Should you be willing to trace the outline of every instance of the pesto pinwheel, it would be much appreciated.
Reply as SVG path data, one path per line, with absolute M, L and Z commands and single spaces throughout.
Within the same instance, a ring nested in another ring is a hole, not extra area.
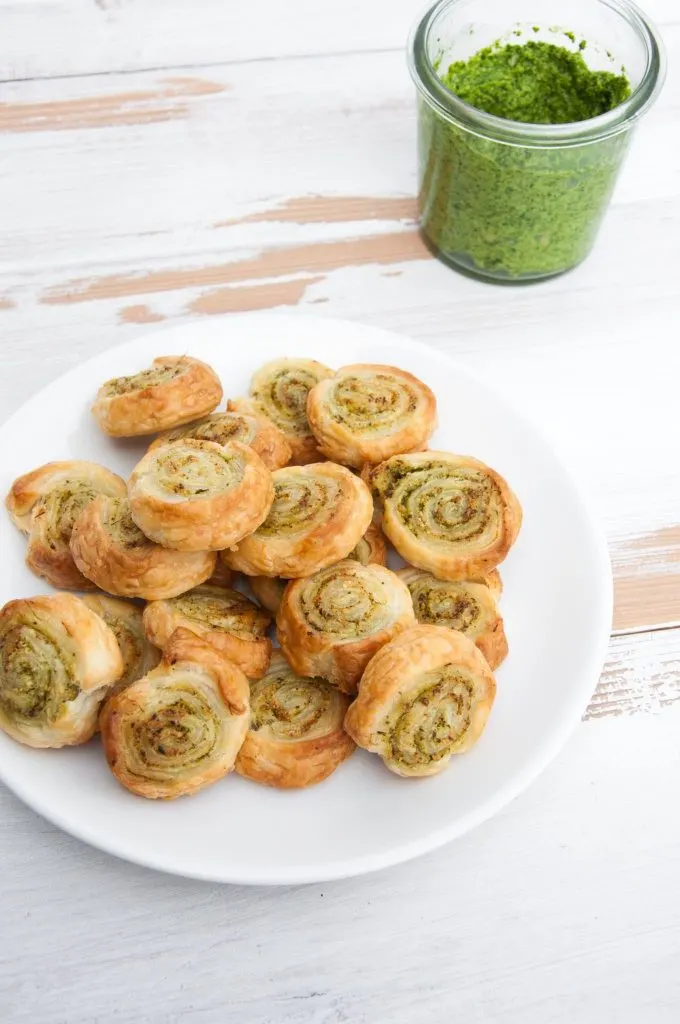
M 412 374 L 391 366 L 372 364 L 356 364 L 341 368 L 334 375 L 319 382 L 310 392 L 307 402 L 308 420 L 321 452 L 329 458 L 346 465 L 360 468 L 366 463 L 379 463 L 396 454 L 424 449 L 437 424 L 436 398 L 430 388 Z
M 427 451 L 396 456 L 378 466 L 371 475 L 371 484 L 383 502 L 382 528 L 401 556 L 412 565 L 426 570 L 441 579 L 479 579 L 503 561 L 516 539 L 521 526 L 522 513 L 519 501 L 506 482 L 499 474 L 477 459 L 438 451 Z
M 437 625 L 418 625 L 402 633 L 380 650 L 370 662 L 362 678 L 358 697 L 350 707 L 345 718 L 345 728 L 359 746 L 380 756 L 391 771 L 406 778 L 436 775 L 446 767 L 452 756 L 469 750 L 478 740 L 487 722 L 495 696 L 496 684 L 487 661 L 472 641 L 461 633 Z
M 348 693 L 355 693 L 363 671 L 371 658 L 382 646 L 399 633 L 416 623 L 412 602 L 407 586 L 395 573 L 380 565 L 363 565 L 356 561 L 346 560 L 303 579 L 296 580 L 286 588 L 276 620 L 278 638 L 285 655 L 295 671 L 304 676 L 321 676 Z
M 178 630 L 167 646 L 161 663 L 144 677 L 106 701 L 99 719 L 105 754 L 112 772 L 120 783 L 135 794 L 151 799 L 170 799 L 194 793 L 221 779 L 231 770 L 248 729 L 249 717 L 249 689 L 247 679 L 239 669 L 199 637 L 185 630 Z
M 124 672 L 123 657 L 114 634 L 104 620 L 74 595 L 58 594 L 11 601 L 0 610 L 0 727 L 12 738 L 31 747 L 54 748 L 85 743 L 95 732 L 99 707 L 107 693 Z
M 75 521 L 86 506 L 99 494 L 122 498 L 126 495 L 125 483 L 118 475 L 93 462 L 74 460 L 48 463 L 16 479 L 6 499 L 6 506 L 12 520 L 21 531 L 28 535 L 26 562 L 33 572 L 56 587 L 75 590 L 92 589 L 93 585 L 77 568 L 70 549 L 70 540 Z
M 299 788 L 318 783 L 329 776 L 355 750 L 355 745 L 342 727 L 350 699 L 321 678 L 304 678 L 297 676 L 281 653 L 276 651 L 265 676 L 250 686 L 251 719 L 249 731 L 236 759 L 236 772 L 254 781 L 278 788 Z
M 281 358 L 263 365 L 254 375 L 251 380 L 249 397 L 233 399 L 228 402 L 228 410 L 264 417 L 282 431 L 291 448 L 293 464 L 307 464 L 320 460 L 316 441 L 311 431 L 307 418 L 307 399 L 309 391 L 319 382 L 334 372 L 315 360 L 296 358 Z
M 185 551 L 219 550 L 236 544 L 259 526 L 267 516 L 273 497 L 271 474 L 257 454 L 250 448 L 238 442 L 221 445 L 208 441 L 180 439 L 148 452 L 134 469 L 128 485 L 128 492 L 132 517 L 144 534 L 162 546 Z
M 216 586 L 203 585 L 172 599 L 148 603 L 142 615 L 147 636 L 157 646 L 164 649 L 175 630 L 181 627 L 197 634 L 240 668 L 249 678 L 256 679 L 264 673 L 271 657 L 272 645 L 266 633 L 271 621 L 269 615 L 238 591 Z
M 110 436 L 123 437 L 146 435 L 190 422 L 213 411 L 222 399 L 222 388 L 218 376 L 207 364 L 188 356 L 162 356 L 153 360 L 152 366 L 133 375 L 110 379 L 101 386 L 96 396 L 92 411 L 101 429 Z

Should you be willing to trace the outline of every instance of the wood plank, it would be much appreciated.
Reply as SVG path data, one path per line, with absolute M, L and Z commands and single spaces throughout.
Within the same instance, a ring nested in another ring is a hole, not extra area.
M 4 80 L 211 64 L 268 58 L 389 49 L 403 50 L 410 28 L 425 6 L 420 0 L 392 0 L 389 5 L 359 0 L 324 0 L 322 7 L 314 0 L 290 0 L 284 4 L 273 4 L 267 0 L 254 0 L 244 5 L 217 0 L 163 0 L 161 11 L 157 0 L 0 0 L 0 15 L 3 27 L 3 48 L 0 63 L 0 77 Z M 677 8 L 673 0 L 646 0 L 645 9 L 661 27 L 677 22 Z
M 680 701 L 680 629 L 672 628 L 626 636 L 613 637 L 604 669 L 596 690 L 584 715 L 584 720 L 593 720 L 611 716 L 615 717 L 646 713 L 658 713 Z
M 279 308 L 363 320 L 405 332 L 451 353 L 515 398 L 541 425 L 580 473 L 602 510 L 617 574 L 616 629 L 639 629 L 680 622 L 680 533 L 677 528 L 680 491 L 672 418 L 680 357 L 672 326 L 677 313 L 675 202 L 680 186 L 680 157 L 663 147 L 678 117 L 678 94 L 668 89 L 639 132 L 596 251 L 583 267 L 564 277 L 529 288 L 495 288 L 458 276 L 431 258 L 416 232 L 413 94 L 400 53 L 386 53 L 212 68 L 179 79 L 160 73 L 16 83 L 7 91 L 0 115 L 7 158 L 0 167 L 0 188 L 5 210 L 0 248 L 0 314 L 5 358 L 0 397 L 6 415 L 39 385 L 86 356 L 134 335 L 140 326 L 249 309 Z M 666 34 L 671 55 L 680 60 L 680 27 Z M 363 100 L 359 106 L 348 103 L 347 82 Z
M 324 0 L 322 7 L 313 0 L 289 0 L 284 4 L 273 4 L 267 0 L 252 0 L 244 4 L 214 0 L 163 0 L 162 11 L 155 0 L 1 0 L 0 11 L 3 27 L 3 52 L 0 61 L 0 77 L 4 80 L 173 67 L 182 67 L 287 56 L 403 48 L 412 23 L 424 8 L 421 0 L 394 0 L 388 5 L 351 0 Z

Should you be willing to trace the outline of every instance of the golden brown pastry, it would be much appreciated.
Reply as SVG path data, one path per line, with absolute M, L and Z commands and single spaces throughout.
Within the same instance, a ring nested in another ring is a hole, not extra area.
M 396 456 L 375 468 L 370 481 L 383 502 L 383 531 L 406 561 L 443 579 L 479 579 L 504 560 L 515 541 L 521 525 L 522 513 L 519 501 L 503 478 L 479 460 L 446 452 L 430 451 Z
M 125 482 L 117 475 L 95 463 L 77 460 L 64 461 L 48 463 L 16 479 L 6 499 L 6 507 L 15 525 L 28 536 L 26 563 L 33 572 L 56 587 L 67 589 L 92 589 L 92 583 L 82 575 L 74 563 L 69 544 L 74 522 L 80 513 L 97 494 L 126 497 Z
M 379 526 L 372 522 L 363 536 L 349 555 L 348 558 L 358 561 L 365 565 L 372 564 L 386 565 L 387 559 L 387 549 L 383 534 Z
M 107 693 L 107 698 L 119 692 L 157 666 L 161 658 L 161 651 L 150 643 L 144 631 L 142 615 L 142 608 L 130 602 L 98 594 L 89 594 L 82 599 L 84 604 L 103 619 L 115 635 L 123 660 L 123 673 Z
M 402 633 L 380 650 L 370 662 L 362 678 L 359 694 L 345 716 L 345 728 L 359 746 L 380 756 L 391 771 L 406 777 L 428 776 L 442 772 L 452 756 L 469 750 L 479 738 L 487 721 L 495 696 L 495 680 L 486 660 L 471 640 L 460 633 L 435 625 L 419 625 Z
M 386 545 L 381 531 L 376 525 L 371 524 L 364 535 L 347 557 L 365 564 L 378 564 L 385 565 L 387 556 Z M 248 581 L 252 590 L 260 604 L 270 612 L 276 614 L 280 605 L 287 581 L 278 577 L 250 576 Z
M 274 485 L 274 500 L 267 518 L 258 529 L 230 551 L 224 551 L 221 556 L 227 566 L 250 576 L 264 575 L 291 578 L 304 576 L 347 557 L 367 530 L 372 518 L 373 505 L 369 489 L 360 479 L 343 467 L 328 462 L 303 466 L 287 467 L 272 474 Z
M 70 547 L 74 562 L 87 579 L 103 590 L 114 595 L 152 600 L 174 597 L 206 581 L 213 573 L 216 563 L 216 552 L 180 551 L 162 547 L 147 538 L 133 521 L 127 498 L 98 496 L 81 511 L 74 524 L 70 542 Z
M 320 461 L 317 445 L 309 427 L 306 412 L 307 397 L 311 388 L 334 372 L 312 359 L 281 358 L 263 365 L 254 375 L 251 381 L 250 398 L 237 398 L 228 402 L 227 409 L 266 418 L 283 432 L 292 450 L 292 463 L 302 465 Z
M 224 564 L 218 557 L 212 574 L 206 582 L 210 585 L 233 589 L 235 583 L 238 578 L 238 574 L 224 565 Z
M 498 601 L 502 595 L 503 589 L 503 585 L 501 577 L 497 569 L 493 569 L 482 577 L 481 577 L 479 581 L 485 584 L 488 588 L 494 600 Z
M 248 582 L 258 602 L 268 611 L 274 615 L 277 613 L 284 591 L 288 581 L 278 577 L 252 576 L 248 578 Z
M 247 679 L 238 668 L 193 633 L 179 629 L 169 642 L 159 666 L 105 703 L 100 719 L 103 746 L 111 770 L 120 783 L 135 794 L 152 799 L 169 799 L 194 793 L 223 778 L 233 767 L 236 756 L 248 730 L 249 714 L 249 691 Z
M 266 517 L 272 502 L 273 488 L 271 475 L 258 455 L 250 448 L 236 441 L 223 446 L 213 442 L 190 439 L 180 439 L 147 453 L 134 469 L 128 487 L 132 517 L 144 534 L 162 546 L 185 551 L 219 550 L 235 544 L 258 527 Z
M 373 364 L 356 364 L 341 368 L 334 376 L 321 381 L 310 391 L 307 402 L 308 420 L 321 452 L 329 458 L 346 465 L 361 468 L 366 463 L 379 463 L 396 454 L 424 449 L 437 424 L 436 398 L 428 386 L 409 373 L 396 367 Z
M 212 441 L 222 445 L 236 441 L 251 447 L 260 457 L 269 470 L 274 470 L 287 465 L 291 457 L 291 449 L 283 433 L 271 422 L 262 418 L 231 412 L 214 413 L 199 420 L 163 433 L 151 443 L 149 451 L 170 442 L 184 438 Z
M 38 748 L 57 748 L 86 742 L 95 731 L 99 706 L 109 690 L 124 671 L 123 659 L 115 635 L 103 620 L 74 595 L 57 594 L 11 601 L 0 610 L 0 728 L 19 743 Z
M 188 356 L 164 356 L 154 359 L 151 367 L 131 376 L 112 378 L 99 389 L 92 410 L 101 429 L 110 436 L 123 437 L 146 435 L 190 422 L 210 412 L 217 407 L 222 397 L 222 387 L 216 374 L 207 364 Z
M 173 599 L 149 603 L 143 612 L 144 625 L 148 638 L 163 650 L 176 628 L 185 628 L 199 636 L 235 664 L 251 679 L 258 679 L 266 670 L 271 657 L 272 645 L 266 633 L 271 621 L 270 616 L 239 592 L 221 587 L 204 585 Z
M 346 560 L 304 579 L 296 580 L 286 588 L 277 617 L 277 634 L 282 648 L 291 665 L 299 675 L 323 677 L 348 693 L 355 693 L 363 671 L 372 656 L 393 637 L 416 623 L 411 598 L 407 587 L 397 575 L 385 567 Z
M 496 669 L 508 654 L 508 647 L 503 621 L 489 587 L 482 583 L 470 581 L 443 581 L 420 569 L 410 567 L 398 571 L 397 575 L 406 583 L 411 594 L 415 614 L 419 623 L 443 626 L 461 632 L 472 640 L 484 655 L 491 669 Z
M 236 771 L 243 776 L 263 784 L 279 788 L 299 788 L 317 783 L 328 777 L 355 750 L 355 744 L 344 731 L 343 722 L 350 699 L 320 678 L 302 678 L 296 675 L 280 652 L 275 651 L 267 675 L 250 686 L 251 719 L 250 729 L 236 759 Z

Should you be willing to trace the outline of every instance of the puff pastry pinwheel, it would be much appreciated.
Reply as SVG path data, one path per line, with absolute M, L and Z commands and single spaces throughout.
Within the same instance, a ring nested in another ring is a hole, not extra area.
M 423 449 L 437 425 L 436 399 L 429 387 L 408 372 L 394 367 L 374 364 L 357 364 L 341 368 L 335 375 L 320 382 L 310 391 L 307 402 L 308 420 L 321 452 L 328 458 L 359 469 L 366 463 L 379 463 L 396 454 Z
M 411 594 L 415 614 L 419 623 L 443 626 L 461 632 L 471 639 L 484 655 L 492 670 L 497 668 L 508 654 L 508 647 L 503 621 L 491 591 L 485 583 L 469 581 L 442 581 L 425 571 L 410 567 L 398 571 L 397 575 L 406 583 Z
M 187 356 L 162 356 L 153 360 L 151 367 L 131 376 L 114 378 L 104 383 L 97 394 L 92 411 L 101 429 L 110 436 L 123 437 L 146 435 L 187 423 L 213 411 L 221 401 L 222 389 L 218 376 L 207 364 Z
M 137 795 L 152 799 L 169 799 L 194 793 L 223 778 L 233 767 L 236 756 L 248 730 L 249 714 L 249 689 L 247 679 L 239 669 L 196 635 L 179 629 L 169 643 L 160 664 L 140 680 L 106 701 L 100 717 L 100 727 L 105 754 L 113 774 L 122 785 Z
M 371 483 L 383 502 L 383 531 L 406 561 L 443 579 L 479 579 L 504 560 L 517 537 L 522 522 L 522 511 L 518 500 L 506 482 L 499 474 L 477 459 L 445 452 L 427 451 L 396 456 L 376 467 L 371 476 Z
M 373 563 L 385 565 L 387 556 L 386 545 L 381 531 L 376 525 L 371 524 L 364 535 L 347 557 L 365 564 Z M 275 615 L 280 605 L 287 581 L 277 577 L 251 576 L 248 581 L 252 590 L 260 604 L 270 612 Z
M 16 479 L 6 499 L 6 507 L 15 525 L 28 536 L 26 562 L 33 572 L 56 587 L 67 589 L 92 589 L 92 583 L 82 575 L 74 563 L 69 544 L 74 521 L 86 505 L 98 494 L 125 497 L 126 489 L 124 481 L 117 475 L 95 463 L 77 460 L 48 463 Z
M 402 633 L 380 650 L 370 662 L 362 678 L 359 694 L 346 715 L 345 728 L 360 747 L 378 754 L 390 770 L 401 776 L 412 777 L 433 775 L 443 771 L 452 756 L 469 750 L 479 738 L 487 721 L 495 696 L 495 680 L 486 660 L 472 641 L 461 633 L 437 625 L 419 625 Z
M 372 518 L 373 504 L 369 490 L 362 480 L 343 467 L 327 462 L 302 466 L 292 466 L 273 472 L 274 500 L 267 518 L 258 529 L 230 551 L 223 551 L 221 556 L 227 566 L 252 576 L 260 575 L 293 578 L 305 576 L 347 557 L 367 530 Z
M 320 461 L 317 445 L 308 423 L 306 411 L 307 397 L 310 389 L 334 372 L 320 363 L 310 359 L 282 358 L 263 365 L 253 376 L 250 387 L 250 397 L 233 399 L 228 402 L 227 409 L 266 418 L 282 431 L 291 448 L 293 464 L 305 464 Z
M 55 748 L 87 742 L 95 731 L 99 706 L 110 688 L 124 672 L 123 658 L 114 634 L 103 620 L 74 595 L 59 594 L 11 601 L 0 610 L 0 727 L 12 738 L 30 747 Z
M 215 570 L 216 552 L 177 551 L 162 547 L 147 538 L 133 521 L 127 497 L 117 498 L 100 495 L 88 504 L 77 517 L 71 534 L 70 547 L 74 562 L 86 578 L 102 590 L 118 596 L 156 600 L 176 596 L 207 580 Z
M 151 443 L 150 450 L 182 438 L 211 441 L 223 445 L 234 441 L 238 441 L 252 448 L 260 457 L 270 471 L 287 465 L 291 457 L 291 449 L 283 433 L 272 423 L 262 418 L 231 412 L 217 412 L 196 421 L 163 433 Z
M 257 454 L 250 448 L 236 441 L 223 446 L 213 442 L 190 439 L 181 439 L 148 452 L 136 466 L 127 485 L 132 517 L 144 534 L 162 546 L 187 551 L 221 550 L 235 544 L 258 527 L 266 517 L 272 502 L 273 490 L 271 474 Z
M 304 676 L 321 676 L 348 693 L 355 693 L 364 669 L 371 658 L 385 643 L 404 630 L 416 624 L 411 597 L 407 587 L 395 573 L 379 565 L 364 565 L 355 561 L 346 560 L 304 579 L 297 580 L 286 588 L 276 620 L 278 638 L 285 655 L 296 672 Z
M 274 654 L 266 675 L 250 687 L 251 718 L 249 731 L 237 757 L 236 772 L 256 782 L 279 788 L 300 788 L 320 782 L 334 772 L 337 767 L 353 753 L 355 745 L 343 728 L 344 717 L 350 700 L 323 679 L 298 677 L 278 650 Z
M 161 658 L 161 651 L 149 642 L 144 630 L 141 608 L 131 602 L 98 594 L 89 594 L 82 598 L 84 604 L 103 619 L 115 635 L 123 660 L 123 673 L 107 693 L 107 698 L 118 692 L 137 680 L 157 666 Z
M 238 591 L 220 587 L 204 585 L 170 600 L 152 602 L 145 607 L 143 615 L 145 629 L 150 641 L 164 649 L 176 628 L 184 628 L 198 635 L 240 668 L 251 679 L 259 678 L 266 670 L 271 657 L 272 645 L 266 633 L 271 621 L 270 616 Z

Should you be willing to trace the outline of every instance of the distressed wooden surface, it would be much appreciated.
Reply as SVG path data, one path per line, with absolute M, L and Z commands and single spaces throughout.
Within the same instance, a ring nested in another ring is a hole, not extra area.
M 169 879 L 113 860 L 62 835 L 1 790 L 3 890 L 0 920 L 0 1020 L 10 1022 L 246 1022 L 254 1024 L 449 1021 L 452 1015 L 521 1024 L 675 1024 L 680 1016 L 678 904 L 680 765 L 680 469 L 677 452 L 680 172 L 678 147 L 680 19 L 672 0 L 650 0 L 647 9 L 662 27 L 671 66 L 666 90 L 638 133 L 595 252 L 578 270 L 552 282 L 516 289 L 484 285 L 455 274 L 431 258 L 416 232 L 413 93 L 402 52 L 405 34 L 422 3 L 293 0 L 289 4 L 170 0 L 1 0 L 0 101 L 0 323 L 3 359 L 0 416 L 7 416 L 36 389 L 90 355 L 164 324 L 223 314 L 228 346 L 230 311 L 275 308 L 353 319 L 396 329 L 448 352 L 516 398 L 578 470 L 603 516 L 616 575 L 615 632 L 605 670 L 579 730 L 541 780 L 493 821 L 458 843 L 414 864 L 359 880 L 278 892 L 222 888 Z

